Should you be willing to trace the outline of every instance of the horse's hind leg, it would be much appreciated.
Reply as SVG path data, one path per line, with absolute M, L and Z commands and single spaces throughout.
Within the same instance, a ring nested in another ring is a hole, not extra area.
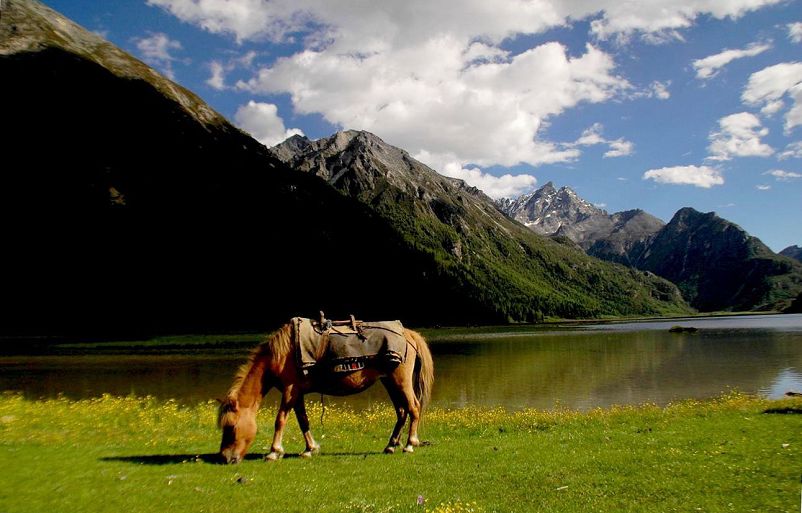
M 404 399 L 407 404 L 407 409 L 411 417 L 408 440 L 403 452 L 413 452 L 415 447 L 419 446 L 420 442 L 417 434 L 417 430 L 420 419 L 421 406 L 419 401 L 415 395 L 411 384 L 408 386 L 404 387 Z
M 274 436 L 271 448 L 271 452 L 264 458 L 268 460 L 273 461 L 281 459 L 285 452 L 282 445 L 283 431 L 285 427 L 289 411 L 294 407 L 299 395 L 294 386 L 288 384 L 283 391 L 281 401 L 275 422 L 274 429 Z
M 395 448 L 400 445 L 400 435 L 407 418 L 407 411 L 402 394 L 400 394 L 394 381 L 389 378 L 383 378 L 382 382 L 386 389 L 393 403 L 397 416 L 397 420 L 387 446 L 384 450 L 385 453 L 391 454 L 395 452 Z
M 313 453 L 320 450 L 320 446 L 315 441 L 312 435 L 308 418 L 305 406 L 304 396 L 302 394 L 296 402 L 294 409 L 298 422 L 306 443 L 306 449 L 300 456 L 307 458 L 311 457 Z

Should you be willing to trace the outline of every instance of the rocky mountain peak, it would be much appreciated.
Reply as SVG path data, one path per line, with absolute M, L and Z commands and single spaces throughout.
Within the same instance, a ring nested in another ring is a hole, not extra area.
M 366 131 L 345 130 L 328 137 L 312 141 L 304 137 L 295 136 L 270 149 L 275 156 L 295 169 L 317 175 L 347 194 L 364 200 L 373 198 L 378 194 L 383 194 L 386 189 L 385 185 L 390 185 L 425 202 L 436 202 L 445 195 L 455 201 L 481 204 L 483 209 L 493 201 L 478 189 L 468 185 L 462 180 L 443 176 L 410 156 L 407 152 L 384 141 L 376 135 Z
M 536 232 L 545 235 L 555 235 L 563 226 L 571 225 L 591 217 L 607 215 L 604 211 L 594 206 L 577 195 L 570 187 L 564 186 L 558 190 L 551 181 L 534 192 L 520 196 L 516 199 L 502 199 L 497 202 L 497 206 L 508 216 L 520 222 Z

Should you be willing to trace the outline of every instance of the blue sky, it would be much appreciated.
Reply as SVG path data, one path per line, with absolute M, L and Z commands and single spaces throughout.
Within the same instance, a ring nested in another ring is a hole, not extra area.
M 684 205 L 716 213 L 735 222 L 777 251 L 791 244 L 802 245 L 802 2 L 773 0 L 494 0 L 407 0 L 400 2 L 373 0 L 121 0 L 45 0 L 48 5 L 142 59 L 196 93 L 227 118 L 269 146 L 296 132 L 318 139 L 341 129 L 367 129 L 446 175 L 461 177 L 495 197 L 523 194 L 550 181 L 574 188 L 580 195 L 612 212 L 639 207 L 667 221 Z

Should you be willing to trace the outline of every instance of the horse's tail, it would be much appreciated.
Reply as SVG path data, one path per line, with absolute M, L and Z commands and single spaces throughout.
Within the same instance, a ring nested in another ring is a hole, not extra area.
M 423 336 L 416 332 L 411 330 L 405 330 L 412 340 L 417 353 L 416 357 L 413 381 L 414 390 L 417 397 L 421 404 L 421 410 L 429 403 L 434 382 L 434 366 L 432 356 L 428 346 Z

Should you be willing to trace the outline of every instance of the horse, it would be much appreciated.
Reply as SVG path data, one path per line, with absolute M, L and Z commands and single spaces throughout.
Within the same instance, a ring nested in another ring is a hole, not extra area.
M 328 395 L 350 395 L 364 391 L 378 380 L 384 385 L 394 406 L 397 419 L 384 453 L 392 454 L 400 444 L 401 432 L 409 416 L 410 420 L 408 439 L 403 452 L 412 452 L 420 443 L 417 431 L 423 409 L 430 399 L 434 378 L 434 369 L 431 353 L 425 340 L 418 332 L 404 328 L 403 334 L 409 349 L 406 359 L 392 369 L 379 364 L 368 364 L 364 368 L 345 373 L 303 373 L 295 357 L 298 344 L 292 323 L 286 323 L 252 351 L 246 363 L 240 367 L 225 398 L 221 400 L 218 412 L 218 427 L 223 431 L 219 455 L 225 463 L 234 464 L 242 461 L 254 440 L 257 432 L 257 413 L 264 395 L 275 386 L 282 394 L 275 421 L 271 452 L 264 458 L 272 462 L 281 459 L 285 453 L 282 443 L 283 433 L 290 409 L 294 411 L 305 441 L 305 449 L 300 456 L 308 458 L 321 450 L 311 433 L 304 400 L 305 394 L 317 392 Z

